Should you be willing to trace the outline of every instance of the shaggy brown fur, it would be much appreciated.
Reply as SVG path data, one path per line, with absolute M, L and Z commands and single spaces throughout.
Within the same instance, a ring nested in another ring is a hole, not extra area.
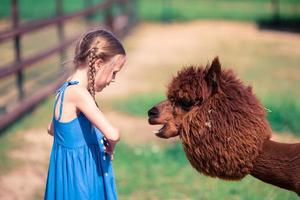
M 156 132 L 157 137 L 168 138 L 178 136 L 181 138 L 184 149 L 188 159 L 194 168 L 200 172 L 213 177 L 217 177 L 230 180 L 238 180 L 249 174 L 265 182 L 290 190 L 300 193 L 300 144 L 285 144 L 274 142 L 269 139 L 271 135 L 271 130 L 265 116 L 265 110 L 252 92 L 251 87 L 247 87 L 235 76 L 231 70 L 222 70 L 218 58 L 215 58 L 210 66 L 205 67 L 189 67 L 182 70 L 173 79 L 169 85 L 167 94 L 168 99 L 156 105 L 148 111 L 149 119 L 149 124 L 163 124 L 162 128 Z
M 168 100 L 175 102 L 185 102 L 192 105 L 198 104 L 198 106 L 194 106 L 183 118 L 182 126 L 179 132 L 188 159 L 194 168 L 207 175 L 214 177 L 216 176 L 225 179 L 240 179 L 251 172 L 253 168 L 253 162 L 261 151 L 263 142 L 271 136 L 271 131 L 268 123 L 265 117 L 265 109 L 252 93 L 251 87 L 247 87 L 238 79 L 235 76 L 231 70 L 221 70 L 217 57 L 213 62 L 210 68 L 197 68 L 189 67 L 179 72 L 177 76 L 172 81 L 168 88 Z

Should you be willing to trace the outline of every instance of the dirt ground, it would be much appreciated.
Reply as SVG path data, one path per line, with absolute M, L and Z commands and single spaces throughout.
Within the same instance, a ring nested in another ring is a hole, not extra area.
M 201 63 L 205 64 L 216 55 L 222 55 L 226 64 L 239 66 L 235 68 L 238 74 L 242 76 L 247 77 L 244 73 L 245 68 L 250 68 L 252 63 L 252 58 L 245 56 L 239 59 L 235 59 L 241 48 L 241 41 L 246 45 L 253 43 L 262 46 L 265 44 L 279 43 L 281 50 L 273 49 L 281 53 L 284 49 L 284 54 L 295 49 L 300 46 L 300 36 L 295 34 L 269 31 L 258 30 L 254 24 L 233 22 L 207 21 L 196 21 L 198 22 L 167 24 L 155 24 L 149 23 L 141 24 L 128 36 L 124 42 L 127 47 L 127 64 L 118 76 L 116 83 L 108 88 L 96 97 L 103 101 L 140 92 L 164 91 L 166 84 L 172 75 L 182 66 L 194 63 Z M 22 165 L 4 175 L 0 176 L 0 199 L 12 200 L 27 199 L 41 199 L 37 194 L 43 193 L 47 171 L 51 147 L 53 140 L 52 136 L 48 135 L 46 129 L 32 129 L 16 133 L 16 136 L 22 138 L 23 143 L 22 147 L 11 151 L 10 156 L 14 159 L 21 160 Z M 148 125 L 146 118 L 140 117 L 133 117 L 113 111 L 107 111 L 106 114 L 109 120 L 123 132 L 122 140 L 131 145 L 150 143 L 154 143 L 160 145 L 164 145 L 175 140 L 166 141 L 157 138 L 150 132 L 155 128 Z M 278 134 L 274 133 L 273 139 L 277 141 L 288 142 L 293 142 L 300 141 L 300 139 L 288 133 L 284 133 Z M 255 49 L 245 50 L 244 54 L 251 52 L 251 56 L 256 54 Z M 267 83 L 263 87 L 272 89 L 272 85 Z M 293 52 L 293 55 L 300 57 L 300 52 Z M 263 91 L 266 89 L 262 89 L 258 91 Z

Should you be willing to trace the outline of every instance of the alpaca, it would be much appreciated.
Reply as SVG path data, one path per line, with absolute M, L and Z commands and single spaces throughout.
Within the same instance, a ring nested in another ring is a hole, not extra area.
M 193 167 L 199 172 L 212 177 L 216 177 L 227 180 L 240 180 L 249 174 L 267 183 L 289 190 L 293 191 L 300 195 L 300 144 L 284 144 L 269 140 L 272 131 L 266 118 L 265 109 L 252 92 L 252 88 L 243 84 L 235 75 L 232 70 L 226 70 L 222 69 L 217 56 L 211 64 L 205 67 L 189 67 L 181 70 L 168 86 L 167 96 L 167 100 L 160 102 L 148 111 L 149 119 L 149 123 L 153 125 L 159 124 L 163 125 L 161 129 L 154 133 L 159 137 L 164 138 L 168 138 L 177 136 L 181 139 L 186 156 Z

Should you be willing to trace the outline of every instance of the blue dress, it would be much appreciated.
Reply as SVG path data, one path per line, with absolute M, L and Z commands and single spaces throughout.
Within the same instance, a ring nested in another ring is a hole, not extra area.
M 78 83 L 78 81 L 67 81 L 56 91 L 59 93 L 54 105 L 53 123 L 54 127 L 54 139 L 49 162 L 47 179 L 44 199 L 49 200 L 113 200 L 117 199 L 117 194 L 116 190 L 114 174 L 110 157 L 104 150 L 106 141 L 103 135 L 86 117 L 81 111 L 76 118 L 68 122 L 60 122 L 63 106 L 64 93 L 67 87 Z M 58 120 L 55 116 L 55 109 L 59 98 L 61 100 Z

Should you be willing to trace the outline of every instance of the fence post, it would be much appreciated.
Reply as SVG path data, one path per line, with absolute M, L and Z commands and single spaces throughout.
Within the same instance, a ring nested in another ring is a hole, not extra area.
M 18 0 L 13 0 L 11 1 L 12 5 L 11 9 L 12 8 L 11 12 L 13 24 L 13 28 L 17 28 L 19 25 L 19 13 L 18 4 Z M 18 96 L 18 100 L 21 101 L 22 101 L 24 97 L 23 80 L 23 70 L 20 68 L 17 73 L 17 78 Z M 21 61 L 21 37 L 20 35 L 16 35 L 14 38 L 14 42 L 15 58 L 15 62 L 18 63 Z
M 64 42 L 65 38 L 64 28 L 64 24 L 63 22 L 59 22 L 57 25 L 57 30 L 59 41 L 60 43 Z M 56 16 L 58 16 L 58 17 L 63 15 L 63 0 L 56 0 Z M 66 57 L 66 52 L 64 48 L 60 51 L 60 61 L 61 67 L 63 67 L 62 63 L 63 63 Z

